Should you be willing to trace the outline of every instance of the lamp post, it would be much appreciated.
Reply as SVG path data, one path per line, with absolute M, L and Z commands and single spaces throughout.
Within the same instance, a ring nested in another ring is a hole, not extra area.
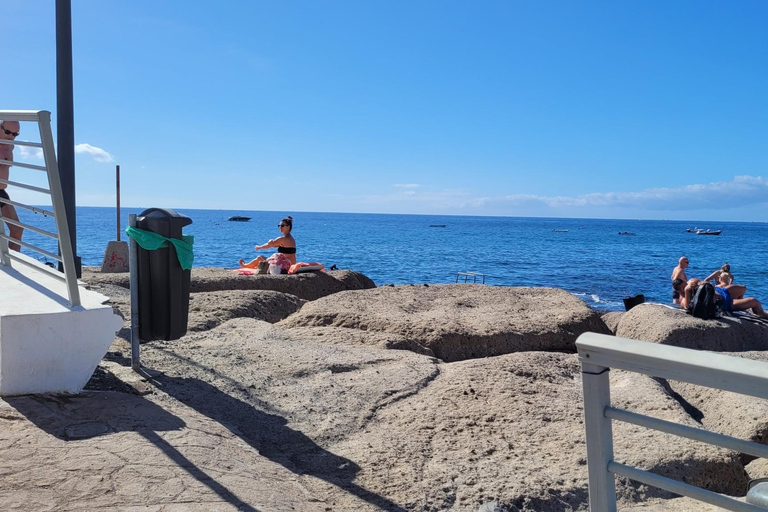
M 77 278 L 81 277 L 81 258 L 77 255 L 76 232 L 75 156 L 74 145 L 73 73 L 72 60 L 71 0 L 56 0 L 56 55 L 57 97 L 57 142 L 58 164 L 65 208 L 75 262 Z

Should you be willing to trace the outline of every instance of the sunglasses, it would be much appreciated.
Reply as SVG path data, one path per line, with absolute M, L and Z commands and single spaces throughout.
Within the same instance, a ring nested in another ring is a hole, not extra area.
M 286 224 L 278 224 L 278 226 L 279 228 L 284 227 L 288 227 L 288 225 Z
M 9 130 L 5 129 L 6 128 L 2 125 L 0 125 L 0 129 L 7 135 L 11 135 L 15 137 L 19 135 L 20 132 L 13 132 Z

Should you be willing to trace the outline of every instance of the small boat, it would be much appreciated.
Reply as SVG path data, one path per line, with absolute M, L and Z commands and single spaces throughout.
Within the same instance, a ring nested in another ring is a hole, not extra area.
M 623 232 L 618 232 L 619 235 L 630 236 L 636 236 L 636 233 L 632 232 L 628 232 L 627 231 Z
M 711 231 L 708 228 L 705 232 L 705 230 L 700 230 L 696 231 L 697 236 L 698 235 L 712 235 L 716 236 L 721 234 L 723 230 L 719 230 Z
M 553 229 L 552 232 L 569 232 L 569 230 L 567 229 Z
M 232 216 L 228 218 L 229 221 L 244 222 L 248 221 L 252 218 L 251 217 L 241 216 Z
M 444 228 L 447 226 L 444 224 L 432 224 L 428 226 L 432 228 Z

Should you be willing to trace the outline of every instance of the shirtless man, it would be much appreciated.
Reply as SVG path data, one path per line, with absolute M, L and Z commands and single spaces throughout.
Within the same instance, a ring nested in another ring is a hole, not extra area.
M 683 281 L 687 283 L 688 279 L 685 270 L 689 266 L 689 261 L 687 257 L 683 256 L 679 260 L 678 266 L 674 268 L 671 278 L 673 282 L 678 279 Z M 673 303 L 680 304 L 680 299 L 681 297 L 679 292 L 673 284 L 673 291 L 672 293 Z
M 18 222 L 18 217 L 14 206 L 10 204 L 3 202 L 3 199 L 11 200 L 6 190 L 7 185 L 4 183 L 0 183 L 0 209 L 2 216 Z M 13 140 L 19 135 L 20 129 L 20 124 L 15 121 L 0 121 L 0 138 L 7 140 Z M 13 161 L 13 145 L 4 144 L 0 144 L 0 160 Z M 10 223 L 6 223 L 9 229 L 10 236 L 18 240 L 22 238 L 23 228 Z M 0 179 L 9 180 L 9 165 L 0 164 Z M 20 244 L 9 241 L 9 248 L 18 251 L 20 250 Z

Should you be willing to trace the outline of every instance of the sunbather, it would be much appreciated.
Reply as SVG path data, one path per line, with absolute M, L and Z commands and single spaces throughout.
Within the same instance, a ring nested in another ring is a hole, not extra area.
M 288 216 L 280 221 L 278 226 L 282 234 L 282 236 L 270 240 L 264 244 L 255 246 L 255 250 L 262 250 L 270 248 L 277 248 L 277 252 L 285 255 L 290 260 L 291 264 L 296 264 L 296 244 L 295 240 L 291 234 L 292 226 L 292 217 Z M 245 268 L 256 268 L 260 262 L 267 259 L 263 256 L 259 256 L 246 264 L 243 258 L 239 260 L 240 267 Z
M 715 286 L 715 293 L 721 303 L 723 312 L 742 311 L 751 309 L 753 313 L 764 318 L 768 318 L 768 313 L 765 312 L 761 304 L 755 297 L 743 297 L 747 286 L 730 284 L 725 286 Z M 695 291 L 703 281 L 692 277 L 683 288 L 681 280 L 676 280 L 673 285 L 681 296 L 680 303 L 683 308 L 687 309 L 693 297 Z
M 719 284 L 722 283 L 726 285 L 733 284 L 734 280 L 733 276 L 730 272 L 730 266 L 727 262 L 722 265 L 722 267 L 714 272 L 704 279 L 707 281 L 713 280 Z

